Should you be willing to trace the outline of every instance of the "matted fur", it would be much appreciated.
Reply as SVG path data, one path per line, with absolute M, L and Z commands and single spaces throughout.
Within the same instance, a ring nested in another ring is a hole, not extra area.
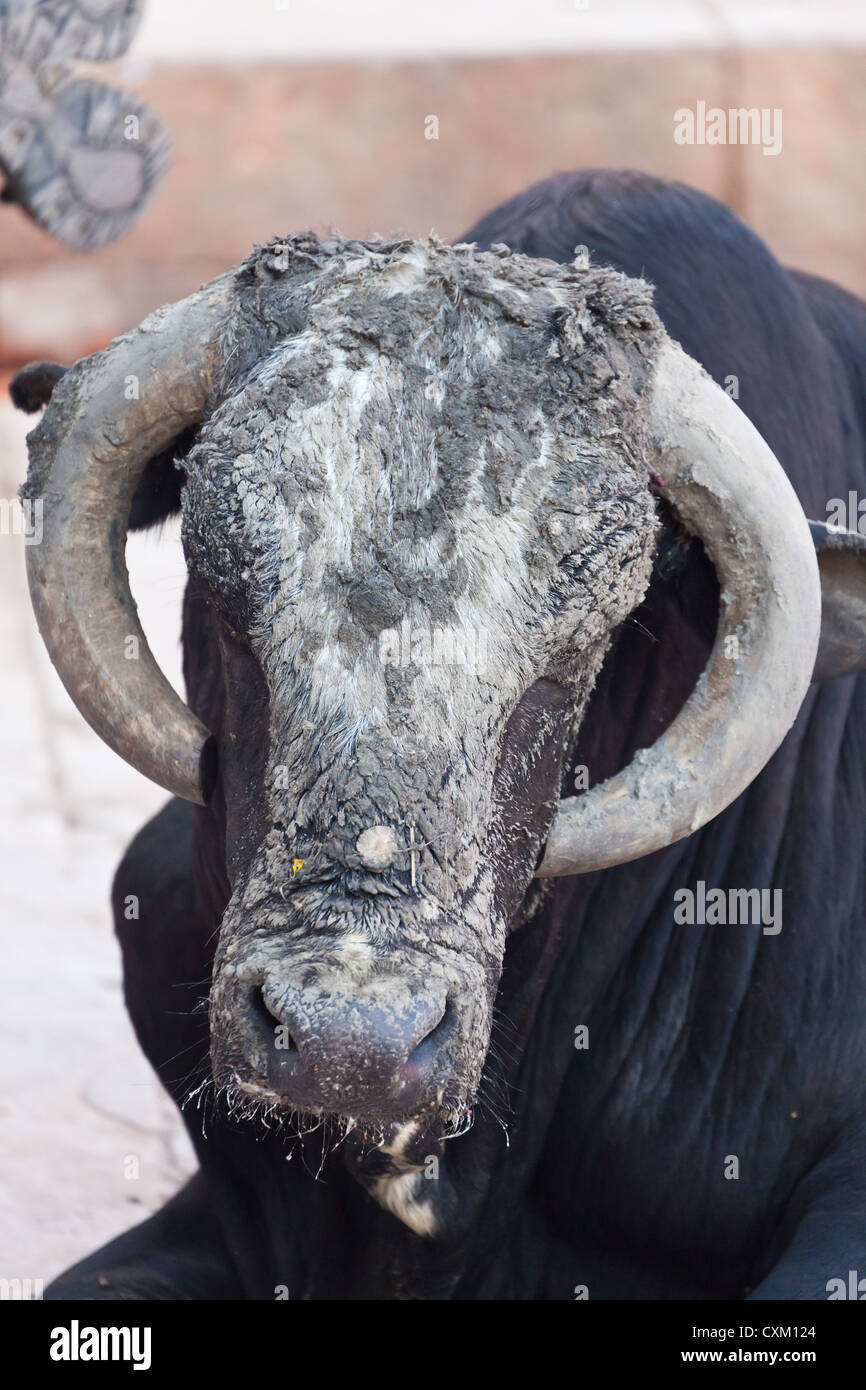
M 421 989 L 449 1001 L 456 1018 L 431 1112 L 446 1131 L 463 1123 L 482 1075 L 508 923 L 498 888 L 504 873 L 528 886 L 545 831 L 535 828 L 516 854 L 494 792 L 506 723 L 527 690 L 543 678 L 570 692 L 572 738 L 613 629 L 641 600 L 649 578 L 657 522 L 648 483 L 644 388 L 661 333 L 648 286 L 577 257 L 572 266 L 432 240 L 323 241 L 308 233 L 261 249 L 237 271 L 237 309 L 223 346 L 225 367 L 198 443 L 185 461 L 184 541 L 192 573 L 214 596 L 226 628 L 243 634 L 268 685 L 269 743 L 263 786 L 267 833 L 244 853 L 221 929 L 210 1008 L 215 1074 L 221 1085 L 259 1086 L 266 1066 L 244 1010 L 255 984 L 275 1014 L 288 1002 L 314 1049 L 317 1026 L 362 997 L 398 1014 Z M 368 875 L 354 847 L 362 830 L 392 826 L 401 849 L 390 869 Z M 352 1070 L 364 1042 L 361 1019 L 343 1073 L 330 1062 L 333 1113 L 357 1117 Z M 480 648 L 433 640 L 436 633 L 483 633 L 484 661 L 466 657 Z M 398 660 L 387 659 L 385 637 L 401 629 L 410 635 Z M 307 1020 L 301 978 L 319 987 Z M 531 741 L 518 755 L 531 765 Z

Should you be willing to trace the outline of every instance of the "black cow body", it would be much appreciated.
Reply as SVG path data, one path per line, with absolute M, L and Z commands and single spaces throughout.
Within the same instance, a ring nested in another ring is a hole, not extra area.
M 866 999 L 864 810 L 866 806 L 866 679 L 849 676 L 810 689 L 795 726 L 765 771 L 725 813 L 685 841 L 621 868 L 551 882 L 508 944 L 499 1001 L 502 1026 L 494 1035 L 496 1079 L 510 1093 L 509 1144 L 497 1120 L 482 1108 L 471 1131 L 447 1144 L 437 1181 L 447 1184 L 450 1229 L 433 1240 L 414 1235 L 362 1190 L 347 1145 L 329 1151 L 319 1131 L 292 1145 L 276 1130 L 260 1134 L 191 1102 L 184 1112 L 202 1170 L 164 1210 L 60 1278 L 49 1297 L 572 1299 L 583 1288 L 591 1298 L 826 1298 L 828 1281 L 866 1270 Z M 866 490 L 866 410 L 861 363 L 866 353 L 866 306 L 821 281 L 789 274 L 731 213 L 701 194 L 637 175 L 583 174 L 553 178 L 485 217 L 465 238 L 564 261 L 583 243 L 595 259 L 655 283 L 657 308 L 669 333 L 723 385 L 737 377 L 739 403 L 784 465 L 808 516 L 823 518 L 830 498 Z M 210 813 L 175 800 L 137 836 L 118 872 L 114 898 L 130 1013 L 145 1052 L 176 1099 L 193 1091 L 207 1069 L 207 1018 L 201 1006 L 228 887 Z M 574 759 L 601 779 L 651 743 L 677 713 L 705 662 L 715 632 L 716 582 L 701 547 L 667 528 L 647 600 L 614 640 L 586 718 Z M 782 889 L 782 931 L 765 935 L 759 925 L 677 925 L 674 892 L 701 882 L 709 887 Z M 183 638 L 191 689 L 207 681 L 208 656 L 188 608 Z M 138 502 L 138 521 L 157 519 L 166 492 L 152 476 Z M 140 921 L 124 920 L 125 894 L 140 895 Z M 579 1026 L 587 1027 L 589 1047 L 574 1047 Z

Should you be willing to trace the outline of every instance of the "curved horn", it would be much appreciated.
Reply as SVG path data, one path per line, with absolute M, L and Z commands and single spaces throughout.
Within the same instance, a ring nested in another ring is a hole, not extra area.
M 583 795 L 561 801 L 538 873 L 544 877 L 588 872 L 636 859 L 688 836 L 729 806 L 763 768 L 791 726 L 810 683 L 820 634 L 821 596 L 817 563 L 808 523 L 787 477 L 765 442 L 737 406 L 678 345 L 668 341 L 660 351 L 653 382 L 652 425 L 666 494 L 686 528 L 703 541 L 721 583 L 719 626 L 709 661 L 694 691 L 672 724 L 649 749 L 639 750 L 625 769 Z M 726 652 L 726 639 L 737 637 L 735 653 Z
M 133 332 L 115 341 L 103 352 L 78 364 L 57 385 L 42 421 L 29 437 L 31 468 L 22 493 L 33 503 L 42 502 L 42 541 L 26 548 L 30 593 L 43 641 L 66 689 L 82 714 L 104 741 L 143 774 L 171 792 L 193 801 L 206 802 L 211 789 L 213 763 L 209 734 L 169 684 L 150 653 L 130 590 L 125 558 L 127 520 L 134 491 L 148 460 L 166 448 L 183 429 L 201 418 L 218 356 L 219 335 L 230 303 L 231 277 L 224 275 L 185 300 L 156 311 Z

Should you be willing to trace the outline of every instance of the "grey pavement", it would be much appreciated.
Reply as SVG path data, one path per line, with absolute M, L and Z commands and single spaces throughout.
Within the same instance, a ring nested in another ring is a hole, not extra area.
M 149 1214 L 174 1192 L 195 1164 L 181 1121 L 138 1048 L 122 1000 L 119 958 L 107 904 L 111 879 L 120 854 L 137 828 L 164 803 L 166 797 L 110 752 L 81 719 L 56 677 L 39 638 L 27 595 L 22 535 L 0 533 L 0 1011 L 0 1277 L 44 1280 Z M 184 569 L 176 526 L 157 536 L 133 537 L 129 546 L 130 574 L 146 633 L 164 670 L 176 684 L 180 681 L 179 630 Z M 27 420 L 4 405 L 0 407 L 0 498 L 13 499 L 25 469 Z

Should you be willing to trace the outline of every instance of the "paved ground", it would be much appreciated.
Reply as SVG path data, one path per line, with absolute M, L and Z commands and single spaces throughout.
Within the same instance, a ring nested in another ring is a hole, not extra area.
M 176 1189 L 195 1163 L 180 1122 L 137 1047 L 122 1001 L 119 962 L 108 911 L 108 891 L 114 867 L 128 838 L 166 798 L 107 750 L 80 718 L 59 682 L 39 640 L 26 591 L 22 537 L 0 533 L 0 766 L 0 981 L 0 1278 L 48 1279 L 71 1262 L 144 1217 Z M 179 611 L 184 569 L 176 529 L 157 538 L 135 538 L 130 544 L 130 569 L 144 624 L 158 659 L 172 680 L 179 680 Z M 24 471 L 26 421 L 0 404 L 0 498 L 13 498 Z

